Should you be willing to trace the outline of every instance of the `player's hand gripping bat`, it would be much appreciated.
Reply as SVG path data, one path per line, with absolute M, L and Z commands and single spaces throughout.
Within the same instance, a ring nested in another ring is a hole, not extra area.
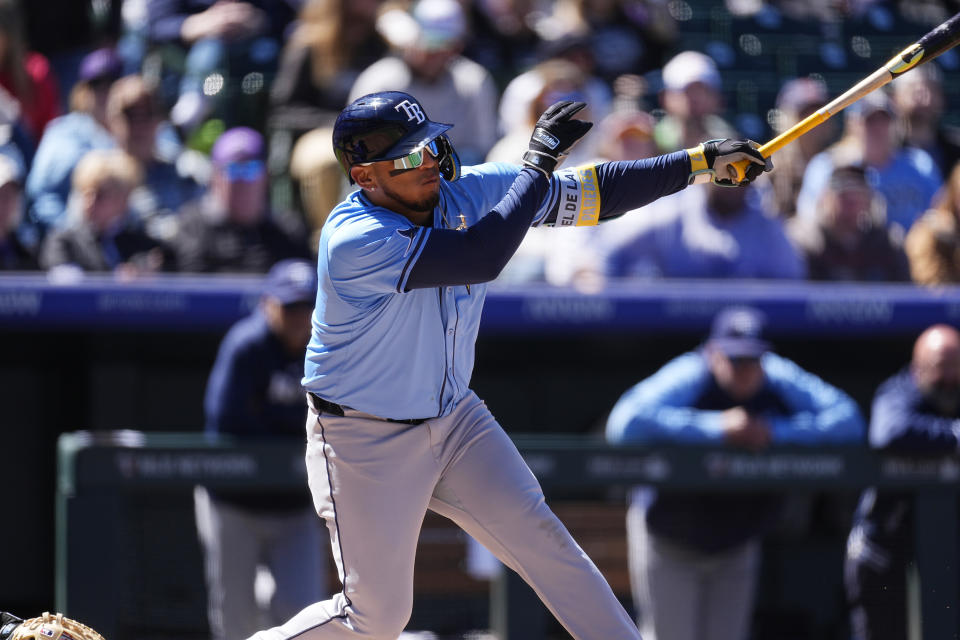
M 960 42 L 960 13 L 957 14 L 926 34 L 919 40 L 904 49 L 883 66 L 838 97 L 759 148 L 760 153 L 766 158 L 796 139 L 811 130 L 871 92 L 885 85 L 900 75 L 921 64 L 928 62 L 956 45 Z M 743 160 L 732 165 L 736 172 L 735 182 L 742 180 L 750 161 Z

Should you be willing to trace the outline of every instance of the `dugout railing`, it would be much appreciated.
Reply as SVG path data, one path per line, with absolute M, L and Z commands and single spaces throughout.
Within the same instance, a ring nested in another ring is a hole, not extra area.
M 156 600 L 155 583 L 163 583 L 173 571 L 168 546 L 195 534 L 169 528 L 161 505 L 143 518 L 135 518 L 135 508 L 151 496 L 168 494 L 182 497 L 196 484 L 218 487 L 303 487 L 306 483 L 301 446 L 291 443 L 244 441 L 227 438 L 212 440 L 200 434 L 121 432 L 71 432 L 59 437 L 56 503 L 56 608 L 93 625 L 112 640 L 179 637 L 177 632 L 158 628 L 143 611 L 150 609 L 155 620 L 171 619 L 183 613 L 178 608 L 197 607 L 203 591 L 199 569 L 183 584 L 168 584 L 164 601 Z M 711 448 L 613 448 L 594 438 L 567 436 L 516 436 L 515 441 L 547 493 L 649 484 L 680 490 L 854 491 L 869 485 L 915 491 L 916 562 L 919 575 L 919 608 L 912 613 L 923 640 L 954 638 L 958 635 L 957 514 L 960 462 L 957 458 L 888 456 L 857 448 L 817 449 L 774 449 L 760 454 Z M 506 571 L 491 585 L 490 626 L 502 640 L 539 640 L 545 637 L 545 612 L 514 573 Z M 182 563 L 196 562 L 198 558 L 180 557 Z

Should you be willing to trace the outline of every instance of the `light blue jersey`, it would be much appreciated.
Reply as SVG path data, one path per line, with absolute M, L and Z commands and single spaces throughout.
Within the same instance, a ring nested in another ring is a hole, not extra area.
M 321 233 L 318 252 L 319 286 L 311 339 L 306 356 L 304 387 L 324 399 L 384 418 L 403 419 L 445 416 L 467 393 L 474 363 L 474 350 L 487 284 L 405 290 L 408 276 L 433 229 L 416 225 L 400 214 L 374 205 L 358 190 L 331 211 Z M 518 166 L 490 163 L 466 168 L 456 182 L 441 181 L 439 206 L 434 209 L 434 228 L 467 228 L 491 211 L 503 197 L 521 170 Z M 535 217 L 534 225 L 541 221 L 561 186 L 556 175 L 545 203 Z

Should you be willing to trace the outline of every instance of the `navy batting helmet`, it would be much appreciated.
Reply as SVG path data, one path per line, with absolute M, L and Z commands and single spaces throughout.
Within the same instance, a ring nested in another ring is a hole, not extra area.
M 357 99 L 341 111 L 334 126 L 333 145 L 336 157 L 351 183 L 350 168 L 357 164 L 401 158 L 422 149 L 432 141 L 437 140 L 437 160 L 441 174 L 449 181 L 459 178 L 460 163 L 449 141 L 443 134 L 454 125 L 433 122 L 428 119 L 420 103 L 411 95 L 396 90 L 369 94 Z

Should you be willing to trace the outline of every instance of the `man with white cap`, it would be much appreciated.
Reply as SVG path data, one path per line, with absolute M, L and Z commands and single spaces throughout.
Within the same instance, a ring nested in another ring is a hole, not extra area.
M 719 115 L 723 108 L 722 81 L 714 61 L 708 55 L 695 51 L 684 51 L 672 58 L 662 69 L 663 90 L 660 97 L 666 116 L 658 122 L 654 134 L 658 147 L 662 151 L 683 147 L 694 146 L 699 140 L 736 137 L 733 127 Z
M 811 159 L 805 171 L 797 203 L 797 215 L 812 220 L 817 218 L 819 198 L 829 185 L 831 175 L 836 167 L 858 165 L 864 168 L 869 185 L 882 195 L 886 206 L 886 222 L 888 227 L 898 226 L 901 233 L 909 230 L 912 224 L 928 207 L 942 184 L 942 176 L 933 158 L 922 149 L 900 145 L 897 128 L 898 110 L 883 88 L 869 94 L 845 110 L 843 137 L 839 141 Z
M 378 21 L 377 28 L 396 51 L 365 69 L 357 79 L 350 93 L 350 102 L 366 94 L 389 90 L 402 91 L 416 96 L 431 116 L 442 122 L 469 122 L 470 126 L 451 133 L 450 138 L 465 165 L 482 162 L 498 138 L 496 128 L 498 91 L 492 76 L 485 68 L 461 55 L 468 33 L 468 24 L 460 3 L 455 0 L 420 0 L 414 4 L 410 13 L 399 10 L 387 11 Z

